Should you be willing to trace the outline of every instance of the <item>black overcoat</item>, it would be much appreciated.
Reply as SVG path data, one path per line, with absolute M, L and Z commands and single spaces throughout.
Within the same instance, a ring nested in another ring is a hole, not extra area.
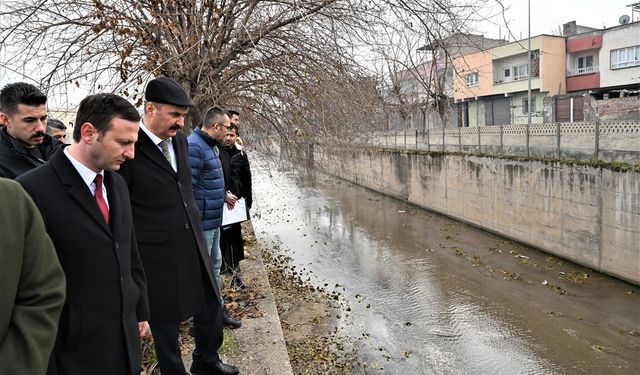
M 104 182 L 106 187 L 110 210 L 110 223 L 106 223 L 90 190 L 64 153 L 59 151 L 53 155 L 49 162 L 21 176 L 17 179 L 31 196 L 41 212 L 48 232 L 54 244 L 67 280 L 66 299 L 60 319 L 59 329 L 48 374 L 90 374 L 95 375 L 138 374 L 140 369 L 141 352 L 137 322 L 149 319 L 149 308 L 146 293 L 146 281 L 133 230 L 132 216 L 127 188 L 122 178 L 113 172 L 105 172 Z
M 177 174 L 158 148 L 141 128 L 135 147 L 135 158 L 124 162 L 119 172 L 124 178 L 129 188 L 136 235 L 139 249 L 147 277 L 152 322 L 161 323 L 176 323 L 203 312 L 212 304 L 219 303 L 219 292 L 214 280 L 210 258 L 204 240 L 200 215 L 193 196 L 191 170 L 189 161 L 186 137 L 180 132 L 172 139 L 178 167 Z
M 231 166 L 231 155 L 226 151 L 226 147 L 222 144 L 218 142 L 219 156 L 222 166 L 224 177 L 225 185 L 225 189 L 238 197 L 241 197 L 241 187 L 239 184 L 240 179 L 237 173 Z
M 231 168 L 238 177 L 238 179 L 241 192 L 241 197 L 245 198 L 247 210 L 251 208 L 253 195 L 252 194 L 252 179 L 249 160 L 245 151 L 237 151 L 231 158 Z

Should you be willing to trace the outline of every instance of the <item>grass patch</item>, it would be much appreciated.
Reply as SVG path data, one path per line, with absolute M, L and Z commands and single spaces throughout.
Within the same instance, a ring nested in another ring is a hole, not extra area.
M 234 335 L 231 329 L 224 328 L 224 337 L 223 342 L 221 346 L 218 351 L 219 354 L 226 354 L 232 352 L 237 348 L 238 344 L 234 337 Z

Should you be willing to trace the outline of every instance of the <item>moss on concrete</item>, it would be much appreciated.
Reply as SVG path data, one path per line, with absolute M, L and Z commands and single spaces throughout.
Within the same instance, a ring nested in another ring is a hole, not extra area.
M 499 159 L 505 160 L 522 161 L 550 162 L 575 166 L 588 166 L 598 168 L 606 169 L 617 172 L 624 172 L 628 171 L 635 172 L 640 172 L 640 163 L 633 164 L 619 161 L 589 160 L 583 160 L 560 158 L 540 156 L 528 156 L 505 154 L 475 153 L 442 151 L 435 151 L 415 150 L 394 148 L 382 147 L 373 147 L 368 149 L 379 152 L 405 153 L 415 155 L 424 155 L 432 157 L 442 157 L 450 155 L 454 156 L 471 157 L 469 156 Z

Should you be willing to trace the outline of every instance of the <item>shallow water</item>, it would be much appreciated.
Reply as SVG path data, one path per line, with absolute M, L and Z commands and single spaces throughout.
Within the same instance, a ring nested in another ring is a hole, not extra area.
M 640 292 L 639 288 L 447 218 L 334 178 L 322 175 L 301 178 L 291 171 L 254 160 L 254 194 L 253 223 L 258 241 L 290 256 L 294 265 L 312 284 L 340 292 L 345 309 L 336 320 L 339 334 L 352 342 L 358 358 L 364 365 L 358 373 L 388 374 L 640 374 Z

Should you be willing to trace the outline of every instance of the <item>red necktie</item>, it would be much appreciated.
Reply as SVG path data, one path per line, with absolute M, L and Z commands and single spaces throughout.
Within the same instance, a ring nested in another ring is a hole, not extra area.
M 109 223 L 109 210 L 103 195 L 103 189 L 102 191 L 103 181 L 103 177 L 101 174 L 97 174 L 95 180 L 96 189 L 95 190 L 95 198 L 101 212 L 107 224 Z

